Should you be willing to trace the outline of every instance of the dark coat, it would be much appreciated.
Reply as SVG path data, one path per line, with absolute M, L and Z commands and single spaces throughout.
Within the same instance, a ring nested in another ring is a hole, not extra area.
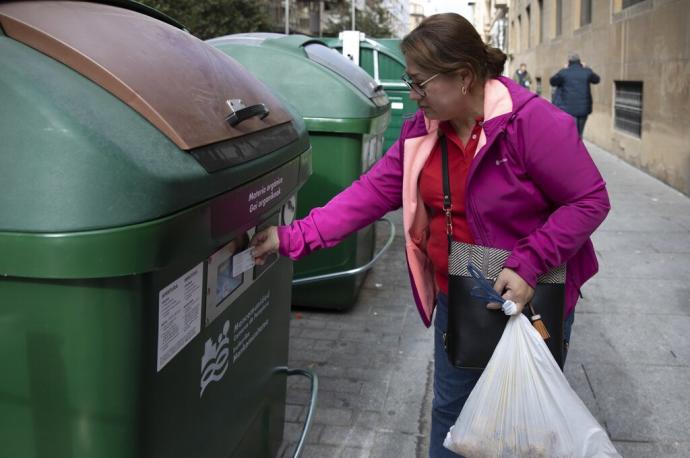
M 527 89 L 531 89 L 530 88 L 532 81 L 530 74 L 527 70 L 521 72 L 519 68 L 515 73 L 513 79 L 515 81 L 521 86 Z
M 550 85 L 556 87 L 558 92 L 558 97 L 554 99 L 554 104 L 571 115 L 577 117 L 586 116 L 592 112 L 592 99 L 591 95 L 590 84 L 598 84 L 601 78 L 589 68 L 583 66 L 578 60 L 574 62 L 570 62 L 568 67 L 560 71 L 550 78 Z

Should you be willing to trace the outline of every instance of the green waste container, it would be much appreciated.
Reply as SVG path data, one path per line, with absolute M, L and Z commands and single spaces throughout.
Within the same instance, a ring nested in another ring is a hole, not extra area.
M 417 109 L 417 103 L 409 99 L 409 88 L 402 82 L 401 77 L 405 71 L 405 60 L 399 46 L 401 39 L 374 39 L 368 38 L 362 33 L 358 33 L 355 38 L 356 42 L 352 44 L 352 49 L 358 49 L 358 65 L 382 85 L 391 102 L 391 121 L 385 133 L 384 150 L 390 148 L 399 137 L 404 120 L 414 115 Z M 324 42 L 339 52 L 343 52 L 343 38 L 348 40 L 352 36 L 344 36 L 340 38 L 325 38 Z
M 274 457 L 281 444 L 284 424 L 292 262 L 275 257 L 265 266 L 252 268 L 242 263 L 251 234 L 267 225 L 289 222 L 295 213 L 295 194 L 311 173 L 311 152 L 305 125 L 297 113 L 229 57 L 175 26 L 175 22 L 136 3 L 48 2 L 0 2 L 0 230 L 0 456 L 16 458 L 219 458 Z
M 390 102 L 378 84 L 362 70 L 318 40 L 301 35 L 285 35 L 266 33 L 232 35 L 211 39 L 209 43 L 241 62 L 247 69 L 290 101 L 304 118 L 313 148 L 313 175 L 298 195 L 297 217 L 305 216 L 314 207 L 322 206 L 366 171 L 382 156 L 384 135 L 390 119 Z M 293 304 L 301 306 L 337 309 L 346 309 L 355 303 L 366 272 L 362 267 L 370 265 L 374 256 L 375 232 L 373 224 L 354 234 L 335 247 L 316 252 L 295 264 L 295 286 L 293 290 Z M 339 278 L 315 281 L 330 276 Z

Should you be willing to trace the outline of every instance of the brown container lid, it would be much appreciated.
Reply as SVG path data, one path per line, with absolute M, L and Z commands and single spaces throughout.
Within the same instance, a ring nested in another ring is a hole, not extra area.
M 252 133 L 291 121 L 291 117 L 269 90 L 233 59 L 186 32 L 158 20 L 135 11 L 108 5 L 77 1 L 21 1 L 0 4 L 0 24 L 7 35 L 61 62 L 98 84 L 138 112 L 185 151 Z M 228 100 L 239 99 L 246 108 L 264 103 L 271 113 L 263 119 L 258 116 L 252 117 L 233 127 L 225 120 L 230 113 Z

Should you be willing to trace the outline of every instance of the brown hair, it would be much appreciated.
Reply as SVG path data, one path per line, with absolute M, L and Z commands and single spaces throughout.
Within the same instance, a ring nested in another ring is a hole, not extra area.
M 433 73 L 447 73 L 465 68 L 471 70 L 475 78 L 481 81 L 499 76 L 503 71 L 504 65 L 507 57 L 500 49 L 491 47 L 485 44 L 472 24 L 460 15 L 453 13 L 444 13 L 430 16 L 426 18 L 411 32 L 403 39 L 400 46 L 404 55 L 421 67 Z

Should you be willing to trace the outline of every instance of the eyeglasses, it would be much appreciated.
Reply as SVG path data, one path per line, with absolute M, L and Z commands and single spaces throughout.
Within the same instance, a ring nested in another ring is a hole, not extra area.
M 403 74 L 401 77 L 402 80 L 410 89 L 415 91 L 418 95 L 422 97 L 426 97 L 426 91 L 422 88 L 435 78 L 441 74 L 441 71 L 428 78 L 421 83 L 417 83 L 412 80 L 407 74 Z

